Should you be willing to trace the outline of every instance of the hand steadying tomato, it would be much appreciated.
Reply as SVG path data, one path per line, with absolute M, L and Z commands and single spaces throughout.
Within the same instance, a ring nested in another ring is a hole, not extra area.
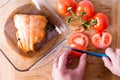
M 86 34 L 79 32 L 75 32 L 77 33 L 73 33 L 69 38 L 69 46 L 73 48 L 84 50 L 87 50 L 87 45 L 88 47 L 89 40 L 87 36 L 88 35 L 84 35 Z M 81 55 L 81 53 L 74 51 L 72 51 L 71 54 L 72 55 L 76 57 L 80 57 Z
M 112 41 L 112 35 L 108 32 L 102 32 L 102 34 L 100 33 L 96 33 L 93 35 L 91 40 L 93 44 L 95 47 L 103 49 L 108 47 L 108 45 L 109 47 Z
M 91 22 L 95 25 L 92 26 L 93 29 L 99 32 L 103 32 L 108 26 L 108 20 L 107 16 L 103 13 L 97 13 L 94 17 Z
M 58 0 L 57 4 L 56 5 L 56 9 L 58 13 L 62 16 L 66 16 L 70 15 L 70 12 L 68 11 L 68 7 L 72 7 L 72 11 L 75 12 L 76 6 L 76 1 L 74 0 Z
M 89 1 L 88 0 L 84 0 L 80 2 L 79 2 L 78 6 L 77 4 L 76 14 L 79 18 L 81 16 L 83 15 L 83 16 L 82 19 L 85 20 L 92 18 L 94 16 L 94 12 L 95 13 L 93 4 Z M 82 15 L 81 15 L 81 14 L 82 14 Z

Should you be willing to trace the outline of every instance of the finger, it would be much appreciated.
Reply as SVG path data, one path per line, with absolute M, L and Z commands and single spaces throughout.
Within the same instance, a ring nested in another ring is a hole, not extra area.
M 110 58 L 111 60 L 115 58 L 115 54 L 116 55 L 114 50 L 111 48 L 107 48 L 105 52 Z
M 55 74 L 55 70 L 53 68 L 52 72 L 52 76 L 53 78 Z
M 59 56 L 58 56 L 54 59 L 53 63 L 52 76 L 52 77 L 56 74 L 54 74 L 56 69 L 58 66 Z
M 82 56 L 80 58 L 79 63 L 77 69 L 78 71 L 83 72 L 84 72 L 86 66 L 86 62 L 87 54 L 82 54 Z
M 112 62 L 106 57 L 102 57 L 102 59 L 104 63 L 105 67 L 112 71 Z
M 57 56 L 54 60 L 53 65 L 53 69 L 57 68 L 59 59 L 59 56 Z
M 62 52 L 58 54 L 58 55 L 54 60 L 53 65 L 53 69 L 58 67 L 59 58 L 62 54 L 64 51 L 60 51 Z
M 120 55 L 120 49 L 115 49 L 116 53 L 116 55 Z
M 62 69 L 66 69 L 67 58 L 71 50 L 67 50 L 62 53 L 62 54 L 59 58 L 58 67 Z

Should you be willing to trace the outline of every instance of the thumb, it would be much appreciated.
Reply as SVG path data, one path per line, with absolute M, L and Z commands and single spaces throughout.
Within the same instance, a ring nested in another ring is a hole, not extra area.
M 86 62 L 87 54 L 82 54 L 82 56 L 80 58 L 79 63 L 77 69 L 78 71 L 83 72 L 84 72 L 86 66 Z
M 106 57 L 102 57 L 102 59 L 104 63 L 105 67 L 112 71 L 112 62 L 110 61 L 111 60 Z

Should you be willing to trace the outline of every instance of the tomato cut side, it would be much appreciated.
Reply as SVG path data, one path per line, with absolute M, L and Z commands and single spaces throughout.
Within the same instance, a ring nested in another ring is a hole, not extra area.
M 101 33 L 96 33 L 93 35 L 91 40 L 92 40 L 93 45 L 98 48 L 102 48 L 103 49 L 109 47 L 112 42 L 112 35 L 108 32 L 103 32 L 100 34 Z
M 83 46 L 87 47 L 89 42 L 89 40 L 86 34 L 85 34 L 81 32 L 75 32 L 77 33 L 73 33 L 70 37 L 69 40 L 69 44 L 74 44 Z
M 75 32 L 77 33 L 73 33 L 69 38 L 69 47 L 78 49 L 83 50 L 87 51 L 85 50 L 87 50 L 87 45 L 88 47 L 89 40 L 86 34 L 85 34 L 81 32 Z M 83 54 L 72 50 L 71 53 L 72 56 L 76 57 L 80 58 L 79 57 Z

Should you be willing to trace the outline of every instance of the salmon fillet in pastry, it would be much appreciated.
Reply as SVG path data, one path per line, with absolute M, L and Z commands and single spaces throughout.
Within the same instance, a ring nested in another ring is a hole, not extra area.
M 45 37 L 45 33 L 46 35 L 45 31 L 45 27 L 48 21 L 47 20 L 45 16 L 37 15 L 31 15 L 21 14 L 18 14 L 14 15 L 14 20 L 15 26 L 17 29 L 16 36 L 17 40 L 17 44 L 19 48 L 23 50 L 23 51 L 27 53 L 27 52 L 31 51 L 35 51 L 34 47 L 36 46 L 33 46 L 37 43 L 38 43 L 44 39 Z

